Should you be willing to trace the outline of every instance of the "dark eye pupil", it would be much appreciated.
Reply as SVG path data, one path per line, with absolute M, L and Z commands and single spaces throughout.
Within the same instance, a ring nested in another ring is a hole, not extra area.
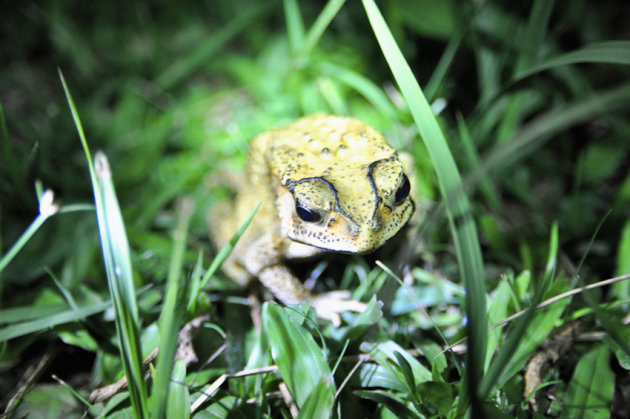
M 318 222 L 322 220 L 322 216 L 320 212 L 310 208 L 304 203 L 296 198 L 295 205 L 296 213 L 300 219 L 306 222 L 310 222 L 314 223 Z
M 403 175 L 403 178 L 401 184 L 396 191 L 395 196 L 395 203 L 398 204 L 402 203 L 408 196 L 410 191 L 410 184 L 408 179 L 406 175 Z

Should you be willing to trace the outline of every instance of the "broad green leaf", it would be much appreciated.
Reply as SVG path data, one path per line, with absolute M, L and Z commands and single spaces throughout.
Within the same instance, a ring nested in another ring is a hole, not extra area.
M 422 400 L 424 407 L 431 411 L 431 413 L 436 414 L 440 417 L 445 417 L 448 412 L 454 409 L 453 405 L 455 397 L 455 393 L 453 388 L 450 384 L 442 382 L 436 382 L 431 381 L 422 383 L 418 386 L 417 390 Z
M 370 388 L 371 387 L 380 387 L 389 389 L 400 392 L 407 392 L 408 388 L 406 382 L 402 380 L 400 374 L 395 373 L 391 367 L 392 366 L 384 367 L 378 364 L 368 363 L 364 363 L 359 370 L 359 375 L 362 387 Z
M 289 317 L 283 308 L 272 302 L 263 304 L 263 323 L 266 327 L 273 358 L 276 363 L 284 381 L 291 392 L 298 407 L 302 407 L 310 395 L 321 381 L 323 379 L 330 383 L 331 391 L 335 391 L 331 372 L 324 354 L 311 335 L 302 328 L 297 326 Z
M 326 419 L 332 417 L 332 410 L 334 402 L 334 395 L 329 387 L 327 383 L 329 381 L 322 378 L 310 394 L 299 412 L 298 419 Z
M 408 388 L 407 395 L 408 393 L 413 400 L 418 403 L 420 402 L 415 391 L 416 385 L 415 379 L 412 371 L 411 366 L 404 356 L 399 352 L 394 352 L 398 369 L 402 374 L 407 384 Z
M 417 346 L 425 357 L 426 359 L 432 367 L 432 376 L 433 381 L 439 380 L 435 377 L 436 373 L 440 373 L 444 371 L 448 365 L 446 355 L 443 351 L 442 347 L 431 341 L 425 341 L 417 344 Z
M 615 381 L 615 376 L 609 365 L 610 352 L 606 345 L 600 345 L 585 354 L 577 365 L 568 388 L 561 417 L 574 419 L 587 418 L 610 418 L 610 406 L 613 397 Z
M 604 180 L 615 173 L 623 162 L 627 155 L 627 151 L 619 148 L 617 144 L 613 145 L 594 144 L 585 151 L 583 155 L 583 174 L 584 180 L 596 185 L 600 185 Z
M 97 352 L 99 348 L 99 344 L 94 338 L 87 330 L 83 329 L 78 330 L 66 331 L 65 330 L 59 331 L 59 338 L 66 344 L 80 347 L 86 351 Z
M 84 408 L 68 389 L 55 383 L 56 384 L 46 384 L 37 386 L 28 392 L 17 406 L 16 410 L 12 411 L 10 416 L 14 417 L 53 418 L 60 417 L 60 412 L 72 412 Z
M 194 414 L 194 418 L 225 419 L 233 417 L 231 412 L 238 409 L 241 403 L 240 399 L 234 396 L 227 396 L 217 400 L 208 407 Z M 248 417 L 246 411 L 243 416 Z M 252 414 L 255 412 L 249 412 Z
M 408 353 L 396 343 L 392 341 L 378 343 L 371 343 L 365 342 L 361 344 L 360 348 L 363 352 L 367 353 L 381 366 L 393 373 L 404 387 L 408 389 L 408 380 L 403 372 L 400 368 L 393 367 L 392 364 L 399 366 L 398 357 L 404 358 L 408 365 L 412 373 L 413 381 L 415 385 L 432 379 L 432 374 L 428 369 Z
M 359 390 L 354 393 L 361 397 L 376 402 L 378 406 L 385 407 L 400 418 L 418 418 L 422 417 L 419 413 L 407 407 L 406 402 L 392 393 L 384 390 L 375 390 L 369 391 Z

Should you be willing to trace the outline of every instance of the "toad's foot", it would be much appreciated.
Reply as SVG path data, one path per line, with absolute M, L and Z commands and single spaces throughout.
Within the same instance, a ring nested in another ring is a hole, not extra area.
M 341 323 L 340 313 L 347 311 L 360 312 L 364 312 L 367 306 L 362 302 L 350 299 L 351 295 L 349 291 L 333 291 L 325 293 L 313 295 L 308 302 L 316 311 L 318 317 L 326 319 L 332 322 L 332 324 L 337 328 Z

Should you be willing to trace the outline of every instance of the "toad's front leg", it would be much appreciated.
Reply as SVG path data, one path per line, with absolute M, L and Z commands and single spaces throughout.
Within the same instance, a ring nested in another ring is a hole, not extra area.
M 267 234 L 256 241 L 245 254 L 244 263 L 247 270 L 254 276 L 258 277 L 261 282 L 278 300 L 287 305 L 299 303 L 305 301 L 315 309 L 318 316 L 331 321 L 337 327 L 340 323 L 340 313 L 345 311 L 364 312 L 366 304 L 351 299 L 350 291 L 334 291 L 326 293 L 316 294 L 307 289 L 304 285 L 283 262 L 283 257 L 289 251 L 294 257 L 297 253 L 294 243 L 278 240 L 274 234 Z M 302 256 L 308 256 L 303 249 L 300 251 Z
M 363 312 L 367 306 L 363 303 L 352 299 L 349 291 L 335 291 L 319 294 L 311 293 L 291 271 L 284 265 L 279 264 L 277 265 L 265 267 L 259 274 L 259 278 L 265 287 L 271 291 L 278 300 L 285 304 L 297 304 L 304 301 L 314 308 L 318 316 L 331 321 L 335 326 L 339 326 L 341 322 L 339 314 L 346 311 Z

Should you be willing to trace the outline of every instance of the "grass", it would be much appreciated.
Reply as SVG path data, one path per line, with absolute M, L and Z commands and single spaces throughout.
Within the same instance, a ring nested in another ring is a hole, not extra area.
M 581 0 L 510 5 L 499 2 L 343 2 L 275 1 L 252 7 L 241 0 L 175 7 L 167 2 L 119 7 L 51 2 L 9 6 L 0 44 L 0 142 L 0 386 L 3 410 L 14 415 L 80 417 L 86 410 L 94 417 L 431 417 L 494 416 L 627 417 L 629 355 L 627 315 L 630 298 L 629 145 L 630 72 L 629 10 L 604 3 L 585 7 Z M 305 268 L 329 289 L 343 288 L 369 305 L 364 314 L 346 314 L 340 329 L 317 320 L 306 305 L 282 307 L 272 302 L 257 303 L 218 269 L 246 225 L 225 249 L 214 249 L 208 239 L 209 208 L 228 197 L 221 173 L 243 170 L 249 140 L 256 134 L 316 111 L 354 115 L 383 132 L 394 146 L 413 153 L 423 214 L 396 249 L 366 258 L 325 259 Z M 129 385 L 102 400 L 88 399 L 92 389 L 118 382 L 125 375 Z M 172 362 L 177 348 L 185 347 L 189 362 Z M 142 361 L 148 358 L 152 379 L 145 379 Z

